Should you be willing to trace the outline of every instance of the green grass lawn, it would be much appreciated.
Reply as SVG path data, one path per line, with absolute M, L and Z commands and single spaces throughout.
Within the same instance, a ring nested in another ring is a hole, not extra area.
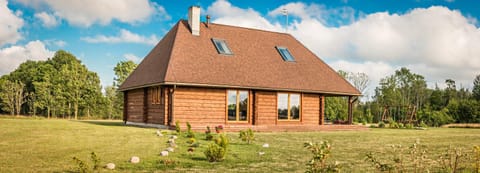
M 76 171 L 77 166 L 71 158 L 75 156 L 90 163 L 89 158 L 91 152 L 96 152 L 101 159 L 102 165 L 112 161 L 118 167 L 113 171 L 102 169 L 101 172 L 135 172 L 139 171 L 148 172 L 186 172 L 191 171 L 206 172 L 304 172 L 306 163 L 313 156 L 303 147 L 303 143 L 309 141 L 319 142 L 327 139 L 332 145 L 332 155 L 329 162 L 337 161 L 341 163 L 343 172 L 374 172 L 373 166 L 364 161 L 366 153 L 373 152 L 381 156 L 381 152 L 389 152 L 391 144 L 400 144 L 406 148 L 417 140 L 428 150 L 430 159 L 434 160 L 450 146 L 462 148 L 466 151 L 470 151 L 474 145 L 480 145 L 480 129 L 438 128 L 431 128 L 427 130 L 389 129 L 373 129 L 366 131 L 308 132 L 294 132 L 256 133 L 256 139 L 250 146 L 238 139 L 238 133 L 227 133 L 231 142 L 227 152 L 227 156 L 223 162 L 213 163 L 206 161 L 203 151 L 210 141 L 203 140 L 206 136 L 202 133 L 195 134 L 201 146 L 192 154 L 187 154 L 187 138 L 181 135 L 177 141 L 179 147 L 167 157 L 163 157 L 158 154 L 167 147 L 167 137 L 158 137 L 155 133 L 157 129 L 125 126 L 119 121 L 81 121 L 34 119 L 18 119 L 0 118 L 0 172 L 69 172 Z M 165 167 L 160 161 L 168 158 L 179 162 L 175 167 Z M 142 161 L 138 164 L 132 164 L 127 161 L 133 156 L 139 156 Z M 267 148 L 261 147 L 265 142 L 271 146 Z M 259 156 L 260 150 L 266 154 Z

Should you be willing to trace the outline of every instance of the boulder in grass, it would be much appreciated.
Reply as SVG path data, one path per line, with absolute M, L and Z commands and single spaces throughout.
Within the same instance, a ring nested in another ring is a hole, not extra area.
M 135 164 L 140 162 L 140 158 L 136 156 L 132 156 L 134 157 L 131 157 L 130 161 L 131 163 L 135 163 Z
M 174 152 L 174 148 L 173 147 L 169 147 L 165 150 L 169 152 Z
M 169 152 L 167 151 L 163 151 L 159 154 L 162 156 L 168 156 Z
M 171 138 L 169 139 L 175 139 L 179 138 L 175 135 L 173 135 L 169 137 Z
M 261 146 L 264 148 L 269 148 L 269 144 L 267 143 L 266 143 Z
M 105 168 L 112 170 L 115 169 L 115 164 L 113 163 L 109 163 L 107 164 L 106 164 Z
M 265 154 L 265 152 L 260 152 L 258 153 L 260 156 Z

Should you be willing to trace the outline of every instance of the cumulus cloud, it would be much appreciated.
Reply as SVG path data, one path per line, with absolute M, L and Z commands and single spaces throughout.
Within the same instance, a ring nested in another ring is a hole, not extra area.
M 109 24 L 113 19 L 125 23 L 136 24 L 134 23 L 144 22 L 150 19 L 154 15 L 161 16 L 164 18 L 170 18 L 163 7 L 155 3 L 153 3 L 147 0 L 137 0 L 133 1 L 129 0 L 117 0 L 113 1 L 109 0 L 91 0 L 75 1 L 53 0 L 18 0 L 23 4 L 39 10 L 46 7 L 50 9 L 54 15 L 66 20 L 72 25 L 84 27 L 88 27 L 94 24 L 98 24 L 105 25 Z
M 23 19 L 20 17 L 21 13 L 20 11 L 16 12 L 15 13 L 8 8 L 8 2 L 5 0 L 0 0 L 0 47 L 1 47 L 6 44 L 13 44 L 15 43 L 22 38 L 21 34 L 18 30 L 23 27 L 24 23 Z
M 127 53 L 129 54 L 125 54 L 123 55 L 126 60 L 129 60 L 134 62 L 137 63 L 140 61 L 140 58 L 137 56 L 133 54 Z
M 418 8 L 402 13 L 396 13 L 380 12 L 368 14 L 364 14 L 348 7 L 333 9 L 328 9 L 319 4 L 287 3 L 269 12 L 270 20 L 253 10 L 236 7 L 223 0 L 218 0 L 207 9 L 216 9 L 213 21 L 236 26 L 249 27 L 271 30 L 282 31 L 278 25 L 278 17 L 282 15 L 281 10 L 287 9 L 290 15 L 297 17 L 290 23 L 288 31 L 310 49 L 336 69 L 354 72 L 366 72 L 371 78 L 374 86 L 378 85 L 379 79 L 391 74 L 401 67 L 406 67 L 419 74 L 425 76 L 430 87 L 437 83 L 442 83 L 448 78 L 454 79 L 463 86 L 470 87 L 475 75 L 480 74 L 480 29 L 475 26 L 477 19 L 470 16 L 465 16 L 459 11 L 440 6 L 434 6 L 427 8 Z M 342 20 L 352 21 L 344 23 L 335 23 L 336 18 L 331 14 L 343 14 Z M 233 18 L 238 12 L 241 17 Z
M 18 67 L 22 63 L 28 60 L 45 60 L 53 56 L 54 52 L 47 49 L 42 41 L 35 40 L 37 41 L 32 41 L 23 46 L 13 46 L 1 49 L 0 50 L 0 75 L 6 74 L 12 71 Z
M 59 20 L 53 15 L 49 14 L 45 12 L 39 12 L 41 13 L 36 13 L 35 12 L 34 17 L 38 19 L 42 22 L 43 26 L 49 28 L 57 26 L 59 24 Z
M 133 33 L 125 29 L 121 29 L 119 34 L 116 36 L 112 36 L 98 35 L 94 37 L 84 37 L 80 39 L 82 40 L 91 43 L 136 43 L 152 45 L 156 45 L 159 41 L 158 37 L 154 34 L 150 35 L 149 37 L 140 35 L 135 33 Z
M 212 22 L 214 23 L 227 24 L 244 27 L 254 28 L 275 31 L 281 31 L 282 27 L 277 23 L 273 24 L 266 19 L 258 12 L 250 8 L 246 9 L 239 8 L 234 6 L 227 1 L 223 0 L 218 0 L 211 5 L 207 8 L 206 13 L 212 16 Z

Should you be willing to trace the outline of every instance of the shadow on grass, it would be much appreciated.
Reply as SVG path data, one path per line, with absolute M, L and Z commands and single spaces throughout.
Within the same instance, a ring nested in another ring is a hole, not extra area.
M 78 122 L 91 124 L 105 126 L 125 126 L 125 124 L 121 121 L 116 121 L 100 120 L 79 120 L 81 121 L 76 121 Z

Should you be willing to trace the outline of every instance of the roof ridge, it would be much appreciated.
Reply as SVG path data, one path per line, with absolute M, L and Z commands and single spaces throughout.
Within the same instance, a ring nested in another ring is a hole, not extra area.
M 175 45 L 177 39 L 178 29 L 179 31 L 179 26 L 181 22 L 181 20 L 180 19 L 172 29 L 174 37 L 173 36 L 172 44 L 170 48 L 171 51 L 169 51 L 168 59 L 165 71 L 163 78 L 163 82 L 167 81 L 166 80 L 167 73 L 169 73 L 169 71 L 171 64 L 170 64 L 171 62 L 173 49 Z M 175 71 L 171 71 L 173 79 L 173 81 L 176 81 Z
M 277 31 L 265 30 L 257 28 L 254 28 L 239 26 L 225 24 L 215 23 L 210 22 L 209 25 L 216 25 L 225 27 L 229 27 L 243 29 L 257 31 L 272 33 L 279 34 L 288 35 L 293 36 L 289 33 Z M 182 21 L 186 21 L 188 24 L 188 21 L 184 19 L 179 20 Z M 201 24 L 206 24 L 206 22 L 201 22 Z

